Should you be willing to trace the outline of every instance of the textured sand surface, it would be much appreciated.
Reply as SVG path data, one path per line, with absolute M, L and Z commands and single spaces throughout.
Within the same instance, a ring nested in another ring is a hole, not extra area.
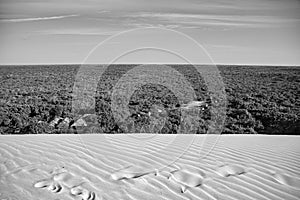
M 126 135 L 95 135 L 40 135 L 0 136 L 0 199 L 29 200 L 65 200 L 79 199 L 90 200 L 103 199 L 110 200 L 127 199 L 140 200 L 149 199 L 154 200 L 209 199 L 239 200 L 246 199 L 267 199 L 271 200 L 282 199 L 300 199 L 300 137 L 294 136 L 231 135 L 215 136 L 207 137 L 203 135 L 139 135 L 139 137 Z

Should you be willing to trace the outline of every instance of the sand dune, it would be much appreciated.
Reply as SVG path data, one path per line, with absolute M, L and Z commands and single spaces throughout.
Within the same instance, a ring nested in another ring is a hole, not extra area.
M 88 200 L 131 199 L 136 200 L 153 199 L 157 200 L 206 199 L 230 199 L 234 200 L 249 199 L 300 199 L 300 138 L 295 136 L 230 135 L 217 136 L 193 135 L 149 135 L 145 134 L 133 135 L 38 135 L 0 136 L 0 199 L 57 200 L 79 199 Z

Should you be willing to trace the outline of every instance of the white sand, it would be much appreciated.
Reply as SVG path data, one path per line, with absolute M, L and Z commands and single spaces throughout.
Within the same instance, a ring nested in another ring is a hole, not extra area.
M 245 199 L 300 199 L 300 137 L 292 136 L 230 135 L 207 137 L 203 135 L 95 135 L 38 135 L 0 136 L 0 199 L 29 200 L 41 200 L 96 199 L 115 200 L 124 199 L 142 200 L 147 199 L 156 200 L 207 199 L 234 199 L 238 200 Z

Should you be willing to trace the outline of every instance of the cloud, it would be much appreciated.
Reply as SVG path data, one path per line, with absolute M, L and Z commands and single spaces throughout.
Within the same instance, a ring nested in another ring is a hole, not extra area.
M 94 29 L 89 29 L 79 28 L 77 29 L 53 29 L 41 31 L 36 31 L 35 34 L 40 35 L 76 35 L 81 36 L 79 35 L 88 36 L 110 36 L 115 34 L 119 32 L 117 31 L 106 31 Z
M 28 18 L 11 19 L 1 19 L 0 22 L 25 22 L 36 21 L 51 20 L 64 19 L 62 18 L 76 17 L 80 15 L 72 14 L 74 15 L 66 15 L 58 16 L 44 17 Z
M 109 13 L 111 11 L 106 10 L 102 10 L 97 12 L 98 14 Z
M 179 27 L 198 28 L 202 26 L 214 26 L 221 27 L 219 26 L 228 27 L 259 27 L 280 26 L 287 23 L 295 23 L 300 22 L 300 19 L 296 18 L 289 18 L 270 16 L 248 15 L 231 15 L 209 14 L 203 14 L 169 13 L 141 12 L 143 13 L 138 13 L 130 15 L 130 17 L 139 18 L 143 20 L 148 22 L 148 24 L 175 24 Z
M 143 23 L 129 23 L 126 25 L 131 26 L 132 26 L 140 28 L 165 28 L 172 29 L 181 28 L 181 26 L 177 24 L 159 24 Z

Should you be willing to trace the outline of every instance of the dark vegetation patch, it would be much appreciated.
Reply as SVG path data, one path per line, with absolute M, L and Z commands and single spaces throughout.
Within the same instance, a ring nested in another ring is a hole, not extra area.
M 109 67 L 102 76 L 95 95 L 95 114 L 77 111 L 72 112 L 72 92 L 77 71 L 79 66 L 71 65 L 44 66 L 0 66 L 0 134 L 29 134 L 52 133 L 89 133 L 93 132 L 102 133 L 145 132 L 176 133 L 182 132 L 191 133 L 205 133 L 210 116 L 210 101 L 205 84 L 195 69 L 189 66 L 171 66 L 185 76 L 194 89 L 197 99 L 208 102 L 208 107 L 201 110 L 195 118 L 200 123 L 196 130 L 181 122 L 182 114 L 178 108 L 180 106 L 175 94 L 167 88 L 158 84 L 148 84 L 144 85 L 134 92 L 128 104 L 130 116 L 125 122 L 115 121 L 111 106 L 111 91 L 120 78 L 135 65 L 114 65 Z M 300 126 L 300 68 L 294 67 L 247 66 L 218 66 L 225 85 L 228 103 L 226 121 L 223 133 L 228 134 L 258 133 L 267 134 L 299 134 Z M 164 124 L 154 123 L 155 117 L 149 115 L 155 107 L 163 112 L 157 113 L 158 119 L 165 119 Z

